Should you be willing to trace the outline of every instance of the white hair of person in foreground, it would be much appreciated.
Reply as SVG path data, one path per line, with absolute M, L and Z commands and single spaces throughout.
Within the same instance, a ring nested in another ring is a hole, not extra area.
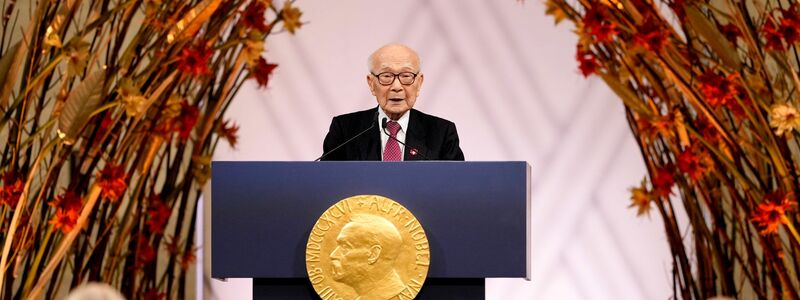
M 104 283 L 95 282 L 91 282 L 80 286 L 71 291 L 65 300 L 125 300 L 125 297 L 118 291 L 109 285 Z

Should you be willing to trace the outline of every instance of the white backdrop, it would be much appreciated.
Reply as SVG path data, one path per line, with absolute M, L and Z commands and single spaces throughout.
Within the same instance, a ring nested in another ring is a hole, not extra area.
M 671 295 L 670 258 L 660 217 L 637 218 L 630 208 L 628 187 L 638 184 L 645 172 L 640 155 L 625 121 L 622 103 L 596 78 L 585 79 L 578 73 L 574 57 L 576 38 L 569 23 L 554 26 L 539 0 L 522 3 L 512 0 L 406 0 L 300 0 L 295 3 L 303 10 L 302 20 L 306 22 L 294 37 L 286 33 L 270 37 L 265 57 L 279 64 L 268 89 L 258 89 L 252 82 L 243 88 L 227 114 L 241 126 L 239 146 L 234 150 L 220 144 L 215 160 L 310 161 L 320 155 L 324 138 L 332 116 L 375 106 L 365 81 L 367 56 L 380 45 L 398 41 L 418 50 L 426 80 L 415 108 L 456 122 L 467 161 L 527 160 L 533 167 L 532 198 L 533 268 L 532 281 L 513 279 L 493 279 L 487 282 L 487 299 L 665 299 Z M 251 297 L 250 280 L 232 280 L 223 283 L 212 279 L 215 295 L 220 299 L 243 299 Z

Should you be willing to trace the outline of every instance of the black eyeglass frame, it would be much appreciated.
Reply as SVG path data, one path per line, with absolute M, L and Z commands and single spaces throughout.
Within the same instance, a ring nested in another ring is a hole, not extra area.
M 384 86 L 389 86 L 393 84 L 395 80 L 399 80 L 399 76 L 402 74 L 407 74 L 405 73 L 414 74 L 410 83 L 404 84 L 401 80 L 400 83 L 402 85 L 410 85 L 414 84 L 415 81 L 417 76 L 418 76 L 419 72 L 416 73 L 412 72 L 399 72 L 401 73 L 384 72 L 376 74 L 371 72 L 370 71 L 371 75 L 375 76 L 378 81 L 378 83 Z M 382 83 L 380 80 L 380 75 L 384 75 L 382 74 L 391 74 L 394 76 L 392 80 L 392 81 L 387 84 Z

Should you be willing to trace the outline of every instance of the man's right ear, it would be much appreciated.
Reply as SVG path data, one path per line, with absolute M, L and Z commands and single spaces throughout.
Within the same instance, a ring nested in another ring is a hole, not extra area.
M 371 81 L 375 79 L 369 74 L 367 74 L 366 77 L 368 86 L 369 86 L 370 91 L 373 96 L 375 96 L 374 83 Z

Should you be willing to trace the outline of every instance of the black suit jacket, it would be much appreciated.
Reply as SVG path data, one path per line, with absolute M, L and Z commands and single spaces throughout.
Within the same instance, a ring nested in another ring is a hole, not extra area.
M 378 107 L 372 109 L 346 114 L 334 117 L 331 123 L 329 131 L 323 143 L 323 153 L 327 153 L 372 125 L 376 124 L 373 128 L 359 137 L 326 156 L 321 160 L 381 160 L 381 129 L 375 118 Z M 459 140 L 455 125 L 453 122 L 412 109 L 409 116 L 409 122 L 406 134 L 404 160 L 464 160 L 464 156 L 459 146 Z M 416 148 L 418 153 L 412 154 L 411 148 Z

